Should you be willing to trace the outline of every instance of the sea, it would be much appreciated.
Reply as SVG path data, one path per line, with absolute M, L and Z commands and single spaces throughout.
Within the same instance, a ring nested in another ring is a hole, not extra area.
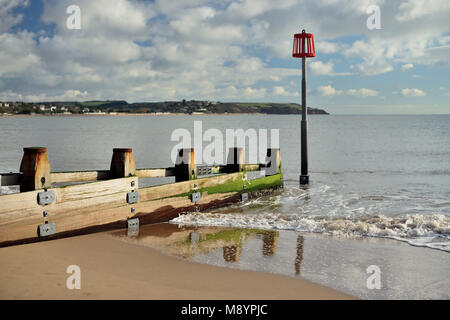
M 47 147 L 52 171 L 91 170 L 104 170 L 109 168 L 113 147 L 131 147 L 138 168 L 156 168 L 173 166 L 172 155 L 179 141 L 174 141 L 174 132 L 187 131 L 194 137 L 199 132 L 194 132 L 195 123 L 201 123 L 203 133 L 212 128 L 223 133 L 223 150 L 227 148 L 226 129 L 254 129 L 258 134 L 267 132 L 267 145 L 281 148 L 284 189 L 275 194 L 224 208 L 182 215 L 170 222 L 181 227 L 252 229 L 281 232 L 283 238 L 296 240 L 299 233 L 308 237 L 348 242 L 383 241 L 383 249 L 373 254 L 379 256 L 399 245 L 421 249 L 424 254 L 439 254 L 439 261 L 449 261 L 450 243 L 450 115 L 312 115 L 308 117 L 308 140 L 310 185 L 299 186 L 300 162 L 300 115 L 185 115 L 131 116 L 92 116 L 0 117 L 0 172 L 18 172 L 24 147 L 35 146 Z M 337 285 L 338 289 L 363 297 L 450 298 L 450 264 L 444 264 L 437 274 L 444 283 L 439 294 L 420 295 L 409 289 L 391 291 L 391 296 L 378 293 L 365 295 L 351 286 Z M 141 186 L 169 183 L 173 178 L 142 179 Z M 311 280 L 331 285 L 316 274 Z M 279 136 L 270 136 L 272 128 Z M 212 142 L 204 140 L 204 148 Z M 250 265 L 242 268 L 259 269 Z M 247 149 L 247 159 L 252 156 Z M 278 273 L 289 275 L 291 271 Z M 277 267 L 270 270 L 277 273 Z M 247 139 L 247 147 L 251 142 Z

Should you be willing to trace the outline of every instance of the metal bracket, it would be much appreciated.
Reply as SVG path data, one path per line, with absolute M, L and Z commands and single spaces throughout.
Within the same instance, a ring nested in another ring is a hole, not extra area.
M 127 232 L 127 236 L 130 237 L 134 237 L 139 235 L 139 218 L 134 218 L 132 219 L 128 219 L 127 222 L 127 228 L 128 228 Z
M 139 192 L 130 192 L 128 193 L 127 194 L 127 203 L 129 204 L 133 204 L 139 202 Z
M 190 242 L 193 243 L 198 243 L 200 240 L 200 233 L 198 231 L 194 231 L 189 234 Z
M 191 196 L 191 202 L 196 202 L 200 201 L 201 197 L 201 193 L 199 192 L 195 192 L 197 193 L 192 193 Z
M 139 228 L 139 218 L 134 218 L 132 219 L 128 219 L 127 222 L 127 227 L 130 228 Z
M 210 175 L 212 174 L 212 170 L 211 167 L 203 166 L 198 166 L 197 169 L 197 173 L 199 176 L 204 175 Z
M 48 223 L 42 224 L 38 226 L 38 235 L 39 237 L 43 237 L 52 235 L 56 233 L 56 224 L 53 222 Z
M 47 191 L 39 192 L 37 196 L 37 200 L 39 205 L 47 205 L 53 203 L 55 200 L 55 194 L 53 190 L 49 190 Z
M 242 202 L 247 202 L 248 200 L 248 193 L 241 193 L 240 197 Z

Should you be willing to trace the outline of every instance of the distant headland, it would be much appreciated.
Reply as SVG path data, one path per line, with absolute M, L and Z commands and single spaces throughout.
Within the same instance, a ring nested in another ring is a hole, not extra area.
M 82 114 L 108 114 L 112 115 L 129 114 L 192 114 L 196 115 L 203 114 L 301 114 L 302 106 L 294 103 L 252 103 L 230 102 L 188 100 L 157 102 L 147 102 L 129 103 L 125 101 L 119 100 L 117 101 L 55 102 L 41 102 L 37 103 L 21 102 L 0 102 L 0 115 L 59 115 Z M 326 115 L 329 113 L 322 109 L 308 107 L 308 114 L 319 114 Z

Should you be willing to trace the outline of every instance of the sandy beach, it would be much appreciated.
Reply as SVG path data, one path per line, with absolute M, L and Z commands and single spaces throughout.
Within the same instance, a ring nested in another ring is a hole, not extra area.
M 104 233 L 100 233 L 31 244 L 0 248 L 0 299 L 351 299 L 352 297 L 309 281 L 290 277 L 259 272 L 237 270 L 195 263 L 168 256 L 154 249 L 121 241 Z M 65 271 L 69 265 L 78 265 L 81 270 L 81 290 L 69 290 L 66 286 L 66 280 L 70 275 Z

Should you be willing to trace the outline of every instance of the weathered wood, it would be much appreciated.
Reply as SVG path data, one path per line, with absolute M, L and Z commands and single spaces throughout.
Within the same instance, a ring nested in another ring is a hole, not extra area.
M 164 168 L 160 169 L 137 169 L 136 171 L 136 175 L 140 178 L 154 178 L 165 177 L 174 176 L 175 174 L 175 168 Z
M 109 179 L 109 175 L 110 171 L 108 170 L 104 170 L 100 171 L 89 171 L 67 172 L 51 172 L 51 179 L 52 183 L 57 183 L 80 182 L 104 180 Z
M 0 173 L 0 186 L 6 186 L 19 185 L 22 174 L 20 173 Z
M 245 156 L 243 148 L 239 148 L 235 147 L 236 148 L 230 148 L 229 151 L 227 158 L 227 164 L 225 168 L 225 172 L 229 173 L 238 172 L 242 172 L 244 168 L 245 162 Z
M 140 198 L 141 202 L 175 196 L 175 195 L 186 194 L 194 190 L 198 190 L 204 188 L 215 186 L 234 181 L 238 179 L 242 179 L 243 173 L 235 173 L 233 174 L 221 175 L 176 183 L 158 186 L 143 188 L 140 189 Z
M 0 197 L 0 242 L 17 240 L 37 236 L 37 226 L 46 222 L 55 222 L 63 217 L 70 220 L 72 216 L 79 216 L 84 220 L 83 224 L 93 224 L 98 222 L 99 217 L 97 217 L 91 222 L 88 214 L 94 212 L 94 213 L 111 208 L 125 206 L 129 206 L 126 201 L 126 193 L 137 189 L 138 183 L 138 177 L 131 177 L 129 178 L 117 179 L 80 185 L 71 186 L 64 188 L 48 189 L 55 192 L 55 200 L 51 205 L 42 206 L 37 203 L 37 195 L 38 191 L 25 192 L 19 194 L 7 195 Z M 58 223 L 56 226 L 57 232 L 61 232 Z M 47 217 L 42 213 L 47 211 Z
M 189 148 L 187 149 L 181 149 L 178 151 L 178 155 L 175 166 L 175 182 L 179 182 L 197 179 L 197 168 L 195 162 L 195 157 L 194 148 Z
M 269 176 L 281 173 L 281 156 L 280 149 L 276 148 L 268 148 L 267 151 L 266 163 L 265 174 L 267 176 Z
M 132 176 L 136 175 L 136 167 L 131 148 L 114 148 L 113 151 L 113 155 L 111 163 L 110 170 L 111 177 L 116 178 L 120 178 L 125 177 Z
M 24 153 L 21 164 L 20 169 L 22 175 L 20 184 L 21 186 L 21 191 L 30 191 L 42 189 L 51 187 L 50 165 L 47 154 L 47 149 L 42 147 L 32 147 L 28 148 L 24 148 Z

